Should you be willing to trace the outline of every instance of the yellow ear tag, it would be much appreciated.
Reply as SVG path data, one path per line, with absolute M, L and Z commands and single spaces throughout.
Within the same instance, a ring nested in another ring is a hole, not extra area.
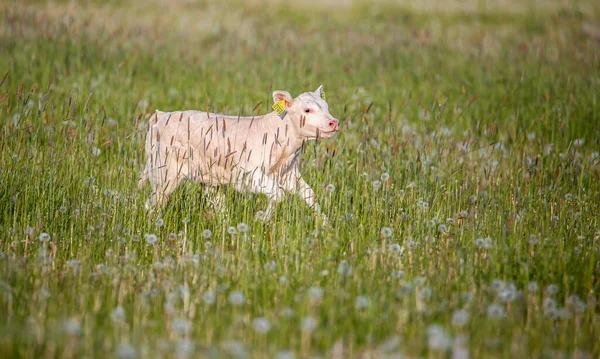
M 273 110 L 276 111 L 279 116 L 279 117 L 283 119 L 287 113 L 286 108 L 285 110 L 286 102 L 285 100 L 280 100 L 276 102 L 275 102 L 272 107 Z
M 324 90 L 321 90 L 321 98 L 326 101 L 326 98 Z

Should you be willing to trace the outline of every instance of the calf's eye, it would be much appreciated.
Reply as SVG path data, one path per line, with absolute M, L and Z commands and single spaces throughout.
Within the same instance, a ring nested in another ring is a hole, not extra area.
M 307 108 L 306 110 L 305 108 L 305 113 L 310 113 L 311 111 L 311 110 Z

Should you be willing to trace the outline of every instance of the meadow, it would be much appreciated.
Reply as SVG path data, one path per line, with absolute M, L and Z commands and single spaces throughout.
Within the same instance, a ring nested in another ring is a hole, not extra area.
M 301 1 L 294 4 L 271 0 L 227 1 L 1 1 L 0 6 L 0 358 L 198 358 L 508 358 L 595 358 L 600 356 L 600 99 L 600 4 L 592 0 L 502 1 Z M 200 185 L 189 183 L 178 189 L 163 212 L 150 216 L 143 207 L 151 189 L 136 188 L 144 163 L 143 148 L 148 116 L 155 110 L 197 109 L 246 116 L 271 112 L 273 90 L 287 90 L 294 96 L 323 84 L 331 112 L 342 125 L 334 139 L 308 143 L 303 150 L 301 172 L 318 196 L 327 224 L 299 198 L 290 197 L 278 205 L 270 223 L 255 218 L 267 205 L 266 198 L 222 188 L 228 199 L 227 216 L 218 215 L 205 200 Z

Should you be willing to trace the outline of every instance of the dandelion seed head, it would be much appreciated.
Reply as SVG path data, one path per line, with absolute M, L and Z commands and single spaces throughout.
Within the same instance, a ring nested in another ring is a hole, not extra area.
M 451 345 L 451 341 L 450 337 L 443 328 L 439 325 L 432 325 L 427 328 L 428 342 L 428 346 L 430 350 L 435 351 L 444 351 L 448 349 Z
M 63 322 L 63 328 L 64 330 L 67 334 L 76 336 L 81 335 L 82 331 L 81 324 L 78 319 L 74 318 L 69 318 Z
M 227 229 L 228 234 L 233 235 L 235 235 L 237 232 L 235 227 L 231 226 Z
M 67 211 L 67 207 L 65 206 L 61 206 L 59 209 L 59 211 L 61 214 L 65 214 Z
M 313 317 L 312 316 L 308 316 L 304 318 L 303 318 L 301 323 L 301 327 L 302 331 L 308 332 L 312 332 L 313 331 L 317 328 L 318 324 L 317 320 Z
M 451 322 L 453 326 L 458 327 L 463 327 L 468 323 L 470 319 L 470 315 L 469 312 L 463 309 L 460 309 L 453 312 Z
M 500 319 L 504 317 L 505 315 L 505 308 L 497 304 L 490 304 L 492 305 L 488 306 L 487 312 L 488 316 L 492 319 Z
M 546 287 L 546 294 L 550 296 L 552 296 L 558 293 L 559 291 L 559 286 L 555 284 L 551 284 Z
M 243 305 L 245 301 L 245 297 L 243 293 L 239 291 L 232 291 L 229 295 L 228 299 L 230 304 L 234 306 L 239 306 Z
M 335 185 L 332 184 L 328 184 L 325 188 L 327 192 L 332 193 L 334 192 L 336 188 L 335 189 Z
M 204 229 L 202 233 L 202 237 L 205 239 L 210 239 L 212 236 L 212 231 L 208 229 Z
M 145 234 L 144 237 L 145 240 L 148 245 L 154 245 L 157 243 L 158 239 L 156 235 L 154 234 Z
M 111 320 L 115 322 L 124 321 L 126 318 L 126 313 L 124 309 L 122 307 L 118 306 L 119 307 L 115 307 L 111 312 L 110 316 Z
M 534 234 L 530 234 L 532 235 L 529 235 L 528 242 L 529 244 L 534 245 L 538 243 L 538 236 Z
M 393 279 L 398 279 L 396 280 L 403 279 L 405 275 L 405 272 L 402 270 L 393 270 L 391 275 Z
M 532 281 L 527 284 L 527 291 L 531 293 L 534 293 L 538 291 L 539 287 L 537 282 L 533 281 Z
M 263 317 L 258 317 L 253 319 L 252 324 L 255 332 L 256 332 L 260 334 L 266 334 L 271 329 L 271 325 L 268 319 L 267 319 Z
M 187 338 L 183 338 L 178 340 L 175 345 L 175 350 L 177 359 L 178 358 L 186 358 L 190 357 L 194 354 L 195 350 L 195 346 L 193 342 Z
M 160 218 L 155 222 L 155 226 L 158 227 L 162 227 L 164 224 L 164 220 L 161 218 Z
M 366 296 L 360 295 L 362 296 L 357 296 L 355 300 L 355 307 L 357 310 L 361 310 L 366 309 L 370 306 L 370 301 L 368 297 Z
M 376 191 L 378 191 L 382 186 L 382 185 L 381 181 L 377 180 L 376 180 L 372 182 L 373 189 Z
M 51 239 L 50 235 L 49 234 L 44 232 L 39 235 L 39 240 L 42 242 L 46 243 L 50 241 Z
M 338 267 L 338 269 L 337 271 L 340 276 L 345 276 L 349 277 L 352 276 L 353 273 L 352 266 L 345 261 L 342 261 Z
M 278 351 L 275 356 L 275 359 L 296 359 L 294 352 L 287 350 L 281 350 L 283 351 Z
M 388 238 L 392 236 L 393 234 L 393 232 L 391 228 L 389 227 L 382 227 L 380 231 L 381 235 L 383 235 L 383 237 Z
M 126 343 L 121 343 L 116 346 L 115 352 L 115 356 L 119 359 L 132 359 L 136 358 L 136 351 L 134 347 L 130 344 Z
M 247 224 L 242 222 L 237 225 L 237 228 L 238 232 L 243 233 L 248 232 L 249 228 Z
M 398 254 L 401 253 L 402 248 L 401 247 L 398 243 L 393 243 L 389 245 L 389 249 L 390 253 L 394 254 Z
M 92 150 L 92 155 L 96 157 L 100 155 L 101 151 L 100 148 L 96 147 L 95 146 Z
M 308 291 L 308 295 L 310 299 L 310 301 L 314 303 L 317 302 L 321 301 L 324 295 L 324 291 L 321 287 L 310 287 Z
M 29 226 L 25 228 L 24 233 L 27 236 L 32 236 L 34 233 L 34 229 L 31 227 Z
M 181 318 L 176 318 L 172 320 L 171 325 L 171 331 L 175 333 L 181 334 L 185 334 L 191 331 L 191 324 L 188 320 Z

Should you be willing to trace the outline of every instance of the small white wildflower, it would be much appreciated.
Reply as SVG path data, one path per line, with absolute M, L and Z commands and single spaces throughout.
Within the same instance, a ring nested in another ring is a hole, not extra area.
M 405 272 L 402 270 L 393 270 L 391 275 L 393 279 L 400 279 L 404 278 Z
M 79 335 L 83 332 L 82 331 L 81 325 L 78 319 L 74 318 L 70 318 L 66 320 L 65 320 L 63 324 L 63 328 L 66 333 L 70 335 Z
M 211 305 L 215 303 L 216 301 L 216 295 L 214 291 L 209 291 L 211 290 L 204 292 L 202 298 L 204 303 L 208 305 Z
M 282 276 L 279 277 L 279 284 L 283 286 L 285 286 L 288 282 L 288 281 L 287 277 L 282 275 Z
M 368 308 L 370 305 L 370 301 L 368 297 L 366 296 L 364 296 L 360 295 L 362 296 L 357 296 L 355 300 L 355 308 L 358 310 L 362 310 Z
M 314 287 L 309 288 L 308 292 L 308 296 L 309 296 L 311 302 L 315 303 L 321 301 L 323 297 L 324 293 L 324 291 L 322 288 L 312 286 Z
M 195 351 L 195 347 L 194 343 L 190 340 L 186 338 L 177 341 L 175 347 L 176 358 L 185 358 L 189 357 L 193 355 Z
M 583 138 L 579 138 L 579 139 L 574 140 L 573 145 L 576 147 L 580 147 L 584 145 L 585 141 Z
M 391 228 L 387 227 L 382 227 L 380 231 L 381 234 L 386 238 L 388 238 L 392 236 L 393 234 L 393 232 Z
M 388 181 L 390 177 L 389 173 L 386 172 L 381 175 L 381 180 L 383 183 L 387 183 L 387 181 Z
M 389 249 L 390 253 L 394 254 L 398 254 L 400 253 L 402 249 L 400 245 L 397 243 L 393 243 L 389 245 Z
M 119 344 L 118 344 L 115 350 L 115 356 L 119 359 L 134 359 L 136 356 L 136 351 L 134 347 L 130 344 L 126 343 L 121 343 Z
M 97 157 L 98 156 L 99 156 L 101 152 L 100 148 L 96 147 L 95 146 L 92 150 L 92 155 Z
M 122 307 L 118 306 L 119 307 L 115 307 L 111 312 L 110 316 L 111 320 L 115 322 L 124 321 L 126 318 L 126 313 L 124 309 Z
M 382 184 L 381 181 L 377 180 L 376 180 L 372 182 L 373 189 L 376 191 L 377 191 L 381 188 Z
M 331 184 L 328 184 L 325 188 L 327 192 L 331 193 L 335 191 L 335 185 Z
M 49 242 L 51 238 L 49 234 L 44 232 L 39 235 L 39 239 L 41 242 L 45 242 L 45 243 Z
M 245 300 L 244 294 L 242 292 L 238 291 L 232 291 L 229 295 L 228 299 L 230 304 L 236 306 L 240 306 L 244 304 Z
M 484 249 L 489 249 L 493 247 L 493 242 L 492 238 L 488 237 L 484 237 L 486 238 L 477 238 L 475 242 L 476 247 Z
M 317 321 L 314 317 L 310 316 L 309 316 L 302 319 L 301 326 L 302 331 L 310 332 L 316 329 L 318 325 Z
M 266 334 L 271 328 L 271 326 L 270 321 L 263 317 L 258 317 L 253 319 L 252 326 L 253 324 L 254 331 L 260 334 Z
M 294 353 L 294 352 L 287 350 L 283 350 L 278 352 L 277 352 L 275 356 L 275 359 L 295 359 L 296 357 Z
M 145 234 L 144 237 L 145 240 L 148 245 L 154 245 L 157 243 L 158 239 L 156 235 L 154 234 Z
M 428 346 L 430 350 L 437 351 L 445 351 L 451 346 L 451 342 L 450 337 L 442 327 L 438 325 L 432 325 L 427 329 L 428 339 Z
M 188 320 L 181 318 L 175 318 L 171 323 L 171 328 L 172 332 L 181 334 L 185 334 L 191 331 L 191 324 Z
M 148 100 L 144 99 L 140 99 L 138 103 L 138 107 L 141 109 L 145 109 L 147 108 L 149 103 Z
M 537 292 L 539 288 L 538 283 L 534 281 L 527 283 L 527 288 L 528 292 L 533 293 Z
M 552 296 L 558 293 L 559 291 L 559 289 L 558 285 L 554 284 L 551 284 L 546 287 L 546 294 Z
M 460 309 L 453 312 L 451 322 L 453 326 L 459 327 L 463 327 L 469 322 L 470 316 L 469 312 L 463 309 Z
M 528 243 L 534 245 L 538 243 L 538 239 L 537 235 L 533 234 L 531 234 L 528 239 Z
M 505 311 L 504 307 L 501 306 L 496 304 L 490 304 L 492 305 L 488 306 L 487 312 L 488 316 L 492 319 L 499 319 L 504 317 L 505 315 Z
M 210 239 L 212 236 L 212 231 L 208 229 L 205 229 L 202 233 L 202 237 L 205 239 Z
M 530 140 L 535 140 L 536 136 L 536 133 L 532 132 L 528 132 L 530 133 L 527 133 L 527 138 Z
M 81 261 L 77 259 L 72 259 L 66 262 L 66 264 L 70 267 L 76 270 L 77 269 L 81 266 Z
M 345 261 L 342 261 L 339 266 L 337 271 L 340 276 L 352 276 L 353 273 L 352 266 Z
M 543 302 L 542 306 L 543 308 L 544 313 L 551 312 L 552 310 L 552 312 L 556 311 L 557 307 L 557 304 L 555 300 L 551 298 L 546 298 Z
M 242 233 L 248 232 L 249 228 L 247 224 L 242 222 L 237 225 L 237 230 Z

